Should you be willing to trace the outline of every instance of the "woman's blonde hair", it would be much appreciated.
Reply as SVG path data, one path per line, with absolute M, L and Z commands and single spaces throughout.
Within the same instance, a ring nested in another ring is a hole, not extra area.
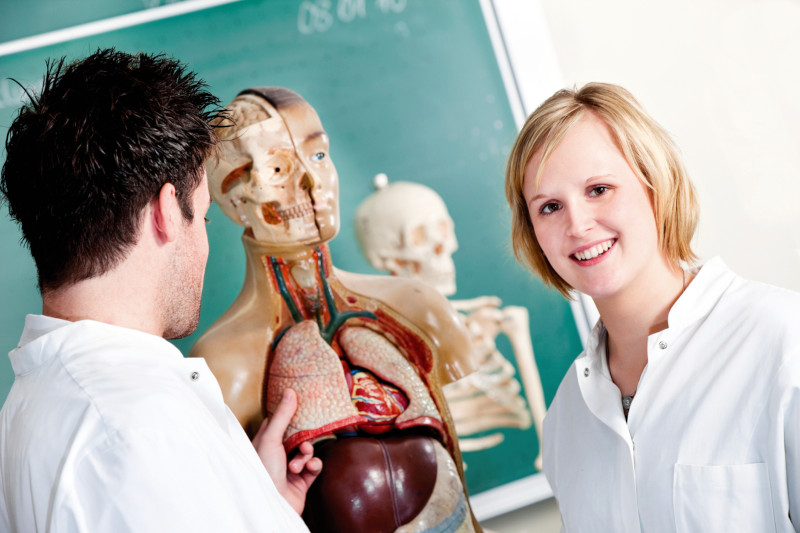
M 541 153 L 541 160 L 535 178 L 538 182 L 549 157 L 570 130 L 589 111 L 606 122 L 618 147 L 632 169 L 651 191 L 660 246 L 669 260 L 677 266 L 682 262 L 692 263 L 697 258 L 691 247 L 691 241 L 697 224 L 698 206 L 693 186 L 688 177 L 676 146 L 667 132 L 650 117 L 630 93 L 620 86 L 602 83 L 589 83 L 578 89 L 557 91 L 534 111 L 523 126 L 511 151 L 506 170 L 506 196 L 512 212 L 512 246 L 517 259 L 568 298 L 572 287 L 557 274 L 544 255 L 535 236 L 523 190 L 526 167 L 534 154 Z

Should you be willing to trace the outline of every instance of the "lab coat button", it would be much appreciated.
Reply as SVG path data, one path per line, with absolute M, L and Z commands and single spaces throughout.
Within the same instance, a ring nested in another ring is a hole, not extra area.
M 199 373 L 195 371 L 191 373 L 190 377 L 192 380 L 193 381 L 197 381 L 199 378 Z
M 665 349 L 668 347 L 668 343 L 666 341 L 662 340 L 663 341 L 659 341 L 658 345 L 661 350 Z
M 590 372 L 589 368 L 585 368 L 584 372 L 584 376 L 588 377 L 590 373 Z

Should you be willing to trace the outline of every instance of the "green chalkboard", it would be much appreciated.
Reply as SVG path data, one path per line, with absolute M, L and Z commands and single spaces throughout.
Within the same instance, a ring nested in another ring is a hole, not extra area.
M 24 2 L 24 8 L 11 6 L 12 2 L 8 0 L 3 2 L 0 20 L 0 34 L 5 42 L 72 27 L 83 24 L 138 12 L 163 5 L 178 3 L 184 0 L 115 0 L 111 2 L 107 0 L 82 0 L 78 2 L 71 0 L 36 0 Z
M 362 256 L 353 233 L 353 216 L 358 204 L 372 192 L 372 176 L 383 171 L 392 180 L 416 181 L 432 187 L 443 197 L 454 220 L 460 248 L 455 255 L 459 299 L 488 295 L 499 295 L 505 305 L 523 305 L 529 309 L 533 344 L 548 404 L 580 345 L 569 306 L 556 292 L 547 289 L 516 264 L 509 249 L 509 216 L 503 195 L 503 169 L 516 129 L 478 0 L 246 0 L 47 47 L 0 57 L 0 135 L 4 137 L 22 92 L 6 79 L 10 77 L 36 87 L 44 70 L 45 58 L 57 56 L 80 57 L 100 47 L 113 46 L 126 51 L 164 52 L 187 62 L 225 103 L 245 87 L 267 85 L 286 86 L 300 93 L 316 108 L 331 139 L 331 154 L 340 176 L 342 230 L 331 246 L 335 266 L 355 272 L 375 273 Z M 0 345 L 4 351 L 15 347 L 26 314 L 40 311 L 33 264 L 20 244 L 18 231 L 4 210 L 0 218 L 0 246 L 3 250 L 0 317 Z M 239 230 L 215 206 L 210 213 L 209 235 L 211 248 L 199 332 L 204 330 L 229 306 L 241 287 L 244 269 Z M 535 431 L 507 430 L 502 447 L 466 455 L 469 490 L 476 493 L 534 473 L 533 459 L 539 451 Z M 28 15 L 41 16 L 38 5 L 63 4 L 76 11 L 87 12 L 82 6 L 106 5 L 98 1 L 30 0 L 19 5 L 11 18 L 27 21 Z M 7 360 L 3 357 L 0 361 L 0 399 L 4 398 L 14 378 Z M 23 27 L 37 31 L 54 27 L 51 20 Z M 175 343 L 186 354 L 197 335 Z

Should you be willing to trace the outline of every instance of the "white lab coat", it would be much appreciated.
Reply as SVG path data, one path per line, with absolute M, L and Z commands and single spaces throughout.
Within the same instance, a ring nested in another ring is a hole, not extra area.
M 132 330 L 91 321 L 69 322 L 47 317 L 28 315 L 20 346 L 9 354 L 16 377 L 0 415 L 0 531 L 23 532 L 234 532 L 308 532 L 299 516 L 278 493 L 242 428 L 224 402 L 217 382 L 203 359 L 184 359 L 180 352 L 164 339 Z
M 594 329 L 585 348 L 564 377 L 544 422 L 543 468 L 558 500 L 566 532 L 691 532 L 696 533 L 735 532 L 760 533 L 798 531 L 800 523 L 800 294 L 743 279 L 729 270 L 719 258 L 706 263 L 669 312 L 667 329 L 648 337 L 648 359 L 626 422 L 623 414 L 619 389 L 611 380 L 605 354 L 606 332 L 601 322 Z

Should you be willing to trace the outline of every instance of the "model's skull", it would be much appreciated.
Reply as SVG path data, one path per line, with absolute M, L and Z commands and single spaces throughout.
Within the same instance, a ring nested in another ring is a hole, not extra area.
M 445 295 L 452 295 L 456 292 L 455 271 L 452 254 L 458 249 L 453 222 L 441 197 L 428 187 L 410 182 L 397 182 L 386 186 L 385 177 L 376 177 L 377 191 L 360 205 L 356 214 L 356 231 L 363 253 L 374 267 L 398 276 L 417 278 L 431 285 Z
M 241 94 L 228 107 L 233 125 L 224 123 L 216 129 L 221 139 L 219 157 L 212 157 L 207 166 L 211 195 L 230 219 L 252 231 L 252 236 L 262 243 L 276 245 L 297 244 L 308 245 L 331 240 L 338 230 L 338 178 L 328 153 L 328 140 L 316 113 L 301 97 L 284 89 L 265 88 L 267 96 L 275 92 L 285 97 L 274 106 L 259 94 Z

